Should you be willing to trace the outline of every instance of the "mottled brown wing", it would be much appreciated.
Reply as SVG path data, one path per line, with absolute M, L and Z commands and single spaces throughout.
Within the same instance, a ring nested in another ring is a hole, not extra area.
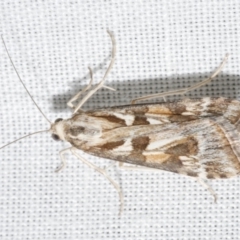
M 65 129 L 67 133 L 67 141 L 77 148 L 94 155 L 122 162 L 150 167 L 178 173 L 195 177 L 208 178 L 226 178 L 237 175 L 240 171 L 240 151 L 239 144 L 240 136 L 239 132 L 240 126 L 240 101 L 221 98 L 212 99 L 207 97 L 199 100 L 186 99 L 171 103 L 147 104 L 124 106 L 102 109 L 76 114 L 70 120 L 69 129 Z
M 203 118 L 186 122 L 180 122 L 157 125 L 150 125 L 123 127 L 109 131 L 103 134 L 102 138 L 103 142 L 86 150 L 89 154 L 96 155 L 101 157 L 128 163 L 169 171 L 194 177 L 209 178 L 226 178 L 237 175 L 240 170 L 239 159 L 240 155 L 237 149 L 239 145 L 240 136 L 236 126 L 232 124 L 222 116 Z
M 121 106 L 85 112 L 90 116 L 97 118 L 100 121 L 107 121 L 107 126 L 109 130 L 109 125 L 112 125 L 112 128 L 119 127 L 129 126 L 144 125 L 155 125 L 160 124 L 182 122 L 186 122 L 202 118 L 221 116 L 223 116 L 227 119 L 234 124 L 239 120 L 240 116 L 240 102 L 236 100 L 233 100 L 220 97 L 221 98 L 211 98 L 207 97 L 200 99 L 186 99 L 174 102 L 159 103 L 153 104 L 147 104 L 133 105 Z

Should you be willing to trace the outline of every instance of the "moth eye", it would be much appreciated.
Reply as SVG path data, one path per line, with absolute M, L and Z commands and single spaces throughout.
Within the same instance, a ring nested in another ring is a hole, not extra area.
M 56 134 L 52 134 L 52 138 L 56 141 L 59 141 L 60 139 L 58 135 Z
M 62 118 L 57 118 L 55 121 L 55 123 L 59 122 L 63 120 Z

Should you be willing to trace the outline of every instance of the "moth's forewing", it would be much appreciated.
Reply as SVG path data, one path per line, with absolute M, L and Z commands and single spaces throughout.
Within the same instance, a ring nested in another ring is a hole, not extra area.
M 110 159 L 148 167 L 160 169 L 194 177 L 209 178 L 226 178 L 237 175 L 240 171 L 240 154 L 238 150 L 240 136 L 238 128 L 238 122 L 240 114 L 240 102 L 223 98 L 212 99 L 210 98 L 205 98 L 198 100 L 193 100 L 187 99 L 173 103 L 145 104 L 118 107 L 102 109 L 78 114 L 73 117 L 74 123 L 68 131 L 68 141 L 74 146 L 90 154 Z

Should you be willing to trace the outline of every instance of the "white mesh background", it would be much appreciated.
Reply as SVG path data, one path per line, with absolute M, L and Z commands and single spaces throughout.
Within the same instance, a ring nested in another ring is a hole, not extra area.
M 197 98 L 205 96 L 225 96 L 239 99 L 240 23 L 240 4 L 239 0 L 219 1 L 164 0 L 158 1 L 123 1 L 86 1 L 82 0 L 64 1 L 46 1 L 0 1 L 0 32 L 4 37 L 15 65 L 33 97 L 51 121 L 59 117 L 70 117 L 70 112 L 66 106 L 66 101 L 75 93 L 86 85 L 89 79 L 87 66 L 93 67 L 95 83 L 104 73 L 111 49 L 110 41 L 105 29 L 109 29 L 114 33 L 117 44 L 117 60 L 107 80 L 108 85 L 117 89 L 116 93 L 105 90 L 100 91 L 88 101 L 84 109 L 93 109 L 98 107 L 128 104 L 132 98 L 154 92 L 159 92 L 191 85 L 208 76 L 219 64 L 226 53 L 231 54 L 228 62 L 222 73 L 210 84 L 188 94 L 190 97 Z M 134 172 L 111 169 L 109 174 L 120 183 L 124 192 L 125 205 L 122 217 L 118 217 L 119 203 L 117 193 L 106 180 L 70 155 L 67 156 L 69 166 L 62 172 L 58 174 L 53 172 L 60 162 L 58 151 L 70 145 L 53 141 L 48 134 L 39 134 L 16 143 L 0 151 L 0 238 L 5 240 L 34 239 L 153 239 L 239 239 L 239 229 L 240 203 L 239 199 L 240 179 L 236 178 L 222 181 L 210 181 L 211 185 L 218 194 L 218 203 L 214 204 L 211 196 L 200 185 L 185 177 L 165 172 Z M 10 63 L 2 44 L 0 46 L 0 146 L 30 132 L 48 128 L 48 124 L 34 106 L 21 85 Z M 109 164 L 108 160 L 95 158 L 83 153 L 84 157 L 102 167 Z

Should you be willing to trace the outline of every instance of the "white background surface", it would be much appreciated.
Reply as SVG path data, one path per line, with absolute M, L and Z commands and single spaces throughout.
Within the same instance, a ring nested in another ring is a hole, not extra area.
M 117 61 L 107 80 L 108 85 L 118 89 L 116 93 L 105 90 L 99 91 L 85 106 L 85 110 L 100 107 L 127 104 L 132 98 L 153 92 L 159 92 L 190 85 L 199 81 L 210 74 L 221 61 L 226 53 L 231 54 L 227 65 L 217 79 L 210 84 L 189 94 L 190 97 L 221 96 L 239 98 L 240 81 L 239 77 L 240 41 L 240 4 L 239 0 L 221 1 L 164 0 L 160 1 L 36 1 L 0 1 L 0 32 L 4 37 L 12 57 L 21 76 L 40 107 L 52 122 L 59 117 L 69 117 L 71 113 L 65 105 L 68 99 L 88 82 L 88 65 L 94 68 L 94 78 L 97 82 L 104 73 L 111 49 L 110 41 L 106 31 L 107 27 L 114 33 L 117 44 Z M 121 218 L 117 216 L 119 207 L 117 193 L 106 180 L 70 155 L 68 157 L 68 167 L 58 175 L 54 171 L 60 162 L 58 152 L 69 144 L 54 142 L 47 133 L 34 136 L 12 145 L 0 151 L 0 238 L 5 240 L 38 239 L 157 239 L 239 239 L 240 191 L 240 179 L 236 178 L 222 181 L 210 181 L 218 196 L 218 203 L 214 204 L 211 195 L 191 179 L 170 173 L 127 172 L 113 168 L 110 173 L 121 185 L 124 191 L 125 207 Z M 0 146 L 30 132 L 48 128 L 48 124 L 34 106 L 22 87 L 11 66 L 2 44 L 0 46 Z M 109 161 L 92 157 L 83 153 L 83 156 L 101 166 L 107 166 Z

